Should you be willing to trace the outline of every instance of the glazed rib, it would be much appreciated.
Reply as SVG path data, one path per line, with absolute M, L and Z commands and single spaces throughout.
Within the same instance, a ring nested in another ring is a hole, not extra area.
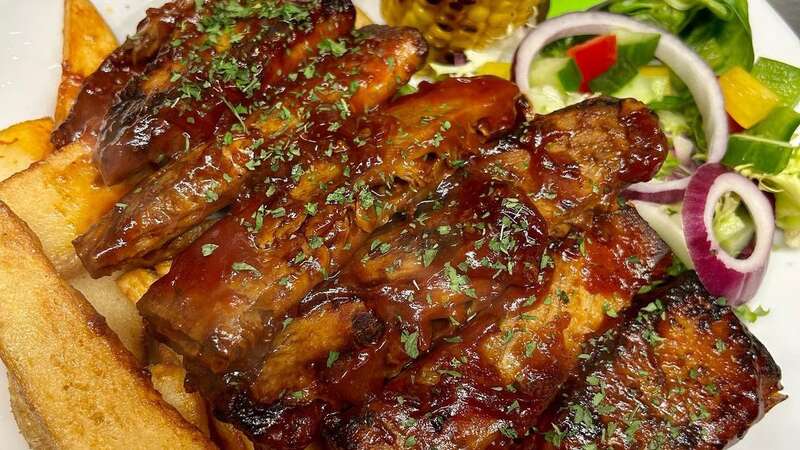
M 721 305 L 707 293 L 695 275 L 691 273 L 636 300 L 639 307 L 626 314 L 619 324 L 590 347 L 592 356 L 574 376 L 540 422 L 539 431 L 528 445 L 537 448 L 585 449 L 589 446 L 631 449 L 656 445 L 661 449 L 722 449 L 739 440 L 751 426 L 786 396 L 780 394 L 780 370 L 762 344 L 742 325 L 729 307 Z
M 95 160 L 107 184 L 117 183 L 150 163 L 162 164 L 217 135 L 221 135 L 237 124 L 237 117 L 245 117 L 253 105 L 271 98 L 268 92 L 280 90 L 276 85 L 329 45 L 339 45 L 338 39 L 352 31 L 356 13 L 349 0 L 277 0 L 255 1 L 247 0 L 233 9 L 228 1 L 208 2 L 182 21 L 156 61 L 132 81 L 108 113 L 101 129 Z
M 367 239 L 371 232 L 388 222 L 394 214 L 414 209 L 458 163 L 477 151 L 481 143 L 514 127 L 517 121 L 518 89 L 511 83 L 493 76 L 470 79 L 452 79 L 433 85 L 423 85 L 417 94 L 403 97 L 384 110 L 367 117 L 346 141 L 342 135 L 323 134 L 323 139 L 312 139 L 310 145 L 331 151 L 307 152 L 298 162 L 302 170 L 290 172 L 236 207 L 234 213 L 207 232 L 176 260 L 169 274 L 156 283 L 138 305 L 154 331 L 180 352 L 214 375 L 204 381 L 217 384 L 222 373 L 243 366 L 255 368 L 274 334 L 312 288 L 337 271 Z M 202 257 L 203 246 L 217 246 L 212 256 Z
M 584 234 L 572 234 L 552 247 L 549 254 L 552 262 L 550 281 L 535 291 L 521 291 L 481 314 L 459 334 L 459 342 L 443 345 L 392 380 L 378 396 L 353 412 L 330 420 L 327 436 L 330 446 L 349 449 L 401 449 L 413 444 L 424 448 L 459 449 L 506 448 L 525 435 L 577 364 L 582 345 L 593 335 L 608 325 L 607 314 L 625 309 L 638 289 L 647 284 L 652 273 L 656 271 L 667 249 L 653 231 L 629 208 L 598 217 Z
M 104 61 L 96 71 L 85 80 L 81 90 L 67 118 L 51 135 L 51 140 L 56 148 L 60 148 L 81 138 L 94 145 L 106 114 L 114 102 L 117 96 L 128 84 L 130 80 L 143 72 L 151 61 L 156 58 L 163 45 L 168 41 L 180 19 L 192 14 L 196 2 L 189 0 L 176 0 L 156 9 L 148 9 L 146 18 L 139 23 L 136 34 L 130 37 Z
M 548 115 L 540 116 L 527 124 L 513 136 L 501 141 L 492 153 L 496 154 L 494 163 L 489 162 L 487 168 L 495 178 L 513 181 L 524 191 L 530 193 L 539 212 L 546 218 L 553 236 L 564 236 L 572 226 L 586 227 L 593 217 L 584 213 L 594 208 L 603 208 L 613 203 L 623 187 L 635 182 L 649 180 L 655 175 L 666 155 L 667 143 L 656 116 L 640 102 L 632 99 L 623 100 L 601 97 L 591 99 Z
M 619 191 L 624 184 L 617 169 L 656 151 L 663 155 L 663 135 L 658 131 L 656 118 L 639 103 L 603 100 L 591 102 L 544 117 L 522 127 L 516 143 L 529 133 L 552 135 L 572 124 L 570 118 L 591 112 L 595 121 L 585 121 L 576 136 L 593 135 L 594 153 L 608 157 L 604 160 L 584 154 L 578 166 L 531 164 L 531 158 L 548 158 L 575 144 L 564 138 L 556 145 L 553 140 L 529 139 L 543 146 L 513 150 L 508 142 L 498 146 L 489 156 L 470 163 L 465 171 L 444 181 L 433 198 L 420 206 L 416 215 L 376 232 L 337 278 L 329 281 L 303 300 L 299 313 L 276 337 L 256 379 L 247 393 L 239 392 L 217 404 L 217 414 L 254 436 L 268 437 L 272 446 L 287 446 L 280 438 L 302 423 L 314 431 L 322 415 L 358 404 L 381 389 L 384 383 L 415 357 L 425 354 L 440 337 L 454 335 L 466 321 L 499 300 L 509 288 L 523 289 L 536 287 L 547 227 L 562 228 L 562 220 L 573 220 L 580 215 L 591 217 L 598 203 L 587 198 Z M 546 225 L 535 212 L 531 201 L 548 206 L 548 199 L 538 196 L 540 180 L 554 180 L 557 172 L 573 186 L 562 200 L 573 201 L 572 217 L 556 213 L 555 208 L 544 208 Z M 647 140 L 618 141 L 618 137 L 632 114 L 644 115 L 638 126 L 648 125 L 653 132 Z M 590 185 L 596 178 L 603 183 L 597 195 L 575 188 L 580 179 Z M 493 175 L 506 181 L 492 180 Z
M 461 174 L 443 183 L 433 200 L 424 203 L 410 221 L 397 223 L 371 236 L 340 275 L 304 299 L 297 317 L 278 333 L 246 399 L 241 392 L 218 401 L 216 413 L 257 440 L 273 446 L 301 448 L 309 442 L 287 442 L 285 437 L 293 429 L 304 428 L 308 437 L 318 436 L 323 414 L 363 400 L 365 396 L 381 388 L 385 379 L 394 375 L 414 357 L 427 352 L 435 340 L 451 334 L 473 314 L 486 308 L 510 286 L 526 287 L 536 284 L 538 266 L 531 266 L 527 261 L 538 261 L 547 242 L 545 226 L 525 195 L 507 184 L 476 175 L 466 178 Z
M 227 134 L 219 140 L 202 144 L 148 178 L 119 202 L 126 207 L 111 210 L 85 234 L 75 241 L 76 250 L 88 271 L 94 276 L 102 276 L 117 269 L 136 266 L 151 253 L 213 213 L 227 206 L 245 186 L 265 178 L 286 176 L 297 163 L 305 134 L 328 130 L 335 131 L 365 112 L 389 99 L 401 85 L 421 66 L 427 47 L 417 31 L 411 29 L 371 26 L 364 29 L 308 66 L 315 68 L 310 78 L 298 72 L 296 81 L 274 99 L 270 105 L 252 113 L 247 120 L 243 131 L 235 135 Z M 306 145 L 308 152 L 317 152 L 321 150 Z

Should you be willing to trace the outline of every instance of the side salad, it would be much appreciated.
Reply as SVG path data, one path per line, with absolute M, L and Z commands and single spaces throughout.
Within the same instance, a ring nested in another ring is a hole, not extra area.
M 513 62 L 507 62 L 508 48 L 465 52 L 465 63 L 453 66 L 430 64 L 436 75 L 489 73 L 513 78 L 529 98 L 536 113 L 545 114 L 597 95 L 637 98 L 657 113 L 671 146 L 670 155 L 654 181 L 633 186 L 624 194 L 668 244 L 686 270 L 695 269 L 711 294 L 723 297 L 750 322 L 767 313 L 762 309 L 751 310 L 742 305 L 753 297 L 761 282 L 774 244 L 800 248 L 800 114 L 795 110 L 800 102 L 800 68 L 766 58 L 755 58 L 746 0 L 611 0 L 590 11 L 571 11 L 570 2 L 582 10 L 591 0 L 557 3 L 549 19 L 510 41 L 513 45 Z

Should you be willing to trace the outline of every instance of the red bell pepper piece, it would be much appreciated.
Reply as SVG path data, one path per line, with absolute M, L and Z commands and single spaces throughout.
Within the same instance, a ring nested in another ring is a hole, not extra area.
M 597 37 L 568 49 L 567 54 L 574 59 L 579 68 L 583 78 L 581 86 L 581 91 L 590 93 L 589 82 L 601 75 L 607 71 L 616 64 L 618 55 L 617 50 L 617 37 L 614 35 L 606 35 Z

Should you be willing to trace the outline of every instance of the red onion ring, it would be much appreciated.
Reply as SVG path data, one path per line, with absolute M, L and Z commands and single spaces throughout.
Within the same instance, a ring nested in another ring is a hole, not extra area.
M 708 144 L 708 162 L 715 163 L 722 161 L 727 149 L 728 135 L 728 119 L 721 90 L 715 74 L 705 61 L 673 35 L 664 30 L 621 15 L 602 12 L 578 12 L 545 21 L 535 27 L 523 40 L 517 50 L 514 60 L 514 79 L 524 93 L 530 89 L 529 78 L 530 67 L 535 56 L 548 44 L 559 39 L 579 35 L 590 35 L 607 34 L 619 29 L 642 33 L 660 33 L 661 37 L 656 53 L 656 57 L 671 68 L 685 83 L 693 96 L 703 118 L 704 130 Z M 660 202 L 670 201 L 676 198 L 676 187 L 679 183 L 656 181 L 636 184 L 631 187 L 636 196 L 643 195 Z
M 677 203 L 683 200 L 685 191 L 691 179 L 689 176 L 684 178 L 660 182 L 649 182 L 637 183 L 630 186 L 622 193 L 624 198 L 632 200 L 640 200 L 654 203 L 665 204 Z
M 733 305 L 740 305 L 753 297 L 761 283 L 768 263 L 775 230 L 774 212 L 770 201 L 758 187 L 745 177 L 718 164 L 705 164 L 698 169 L 687 187 L 682 218 L 684 232 L 689 253 L 698 275 L 706 288 L 712 295 L 723 296 Z M 723 195 L 730 192 L 738 194 L 748 209 L 754 222 L 756 231 L 755 246 L 751 254 L 745 259 L 738 259 L 726 253 L 721 247 L 713 232 L 713 219 L 716 205 Z

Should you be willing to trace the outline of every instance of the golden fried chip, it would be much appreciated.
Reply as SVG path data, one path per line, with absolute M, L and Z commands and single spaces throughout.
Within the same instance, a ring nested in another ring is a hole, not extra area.
M 27 168 L 32 164 L 44 158 L 53 152 L 53 147 L 50 141 L 50 134 L 53 128 L 53 121 L 48 118 L 43 118 L 19 123 L 0 131 L 0 181 L 5 179 Z
M 58 448 L 138 448 L 215 448 L 201 432 L 181 418 L 177 411 L 165 403 L 153 388 L 142 369 L 88 302 L 61 277 L 44 255 L 41 244 L 26 225 L 0 202 L 0 311 L 0 356 L 14 379 L 18 381 L 18 391 L 27 403 L 34 417 L 38 418 Z
M 82 267 L 71 242 L 81 234 L 103 214 L 111 208 L 136 183 L 137 179 L 109 187 L 102 183 L 99 173 L 92 163 L 91 148 L 79 141 L 63 148 L 25 170 L 0 183 L 0 199 L 31 227 L 42 243 L 46 255 L 61 274 L 68 278 L 80 273 Z
M 103 61 L 118 45 L 116 38 L 113 33 L 90 0 L 65 0 L 64 17 L 62 69 L 61 81 L 59 86 L 55 114 L 55 122 L 60 123 L 64 120 L 77 97 L 84 79 L 93 73 Z

